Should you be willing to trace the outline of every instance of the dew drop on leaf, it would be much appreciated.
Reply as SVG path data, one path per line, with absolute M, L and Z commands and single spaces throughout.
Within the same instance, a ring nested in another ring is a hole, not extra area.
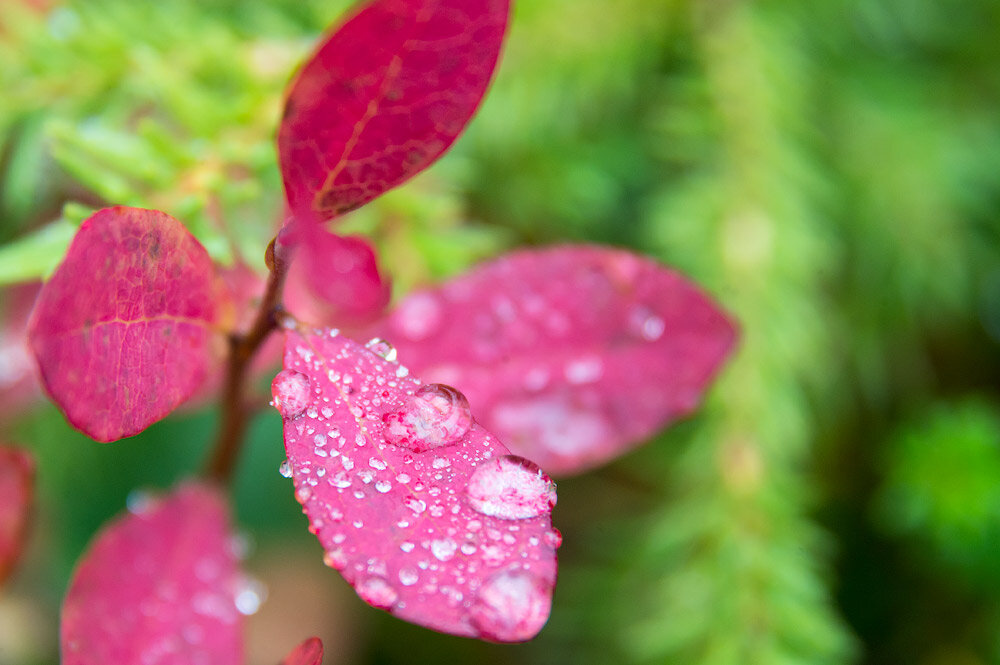
M 469 478 L 467 493 L 470 504 L 474 510 L 488 516 L 511 520 L 531 518 L 550 512 L 556 501 L 555 483 L 535 464 L 518 456 L 508 455 L 484 462 Z
M 473 420 L 468 400 L 460 391 L 447 385 L 433 383 L 422 386 L 407 401 L 402 409 L 388 412 L 382 417 L 385 424 L 385 437 L 388 442 L 419 452 L 458 442 L 471 428 Z
M 380 357 L 390 362 L 394 362 L 397 357 L 396 349 L 386 341 L 379 338 L 373 338 L 365 344 L 366 348 Z
M 484 638 L 507 642 L 528 640 L 540 630 L 548 618 L 551 601 L 550 594 L 533 574 L 523 569 L 501 571 L 488 579 L 478 591 L 471 612 L 472 622 Z
M 360 583 L 357 587 L 357 592 L 360 597 L 371 605 L 378 608 L 385 609 L 391 608 L 395 603 L 398 598 L 398 592 L 382 577 L 375 576 L 367 579 Z
M 293 419 L 300 415 L 307 407 L 310 397 L 310 380 L 306 375 L 298 371 L 285 369 L 278 373 L 272 382 L 272 393 L 274 406 L 284 418 Z

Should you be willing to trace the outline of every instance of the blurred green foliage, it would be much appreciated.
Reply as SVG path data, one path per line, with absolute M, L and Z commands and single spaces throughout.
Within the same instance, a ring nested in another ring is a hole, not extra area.
M 549 625 L 531 645 L 500 647 L 440 636 L 352 604 L 366 624 L 364 643 L 337 662 L 629 663 L 744 664 L 839 663 L 1000 664 L 1000 68 L 1000 4 L 992 0 L 834 0 L 817 4 L 783 0 L 521 0 L 498 78 L 480 113 L 455 148 L 429 172 L 352 215 L 346 224 L 373 237 L 399 294 L 518 244 L 581 241 L 615 243 L 655 256 L 704 284 L 741 321 L 743 344 L 699 415 L 603 470 L 561 482 L 555 520 L 565 536 L 555 608 Z M 88 208 L 115 203 L 161 208 L 183 220 L 222 263 L 242 258 L 255 268 L 282 211 L 273 141 L 283 88 L 295 63 L 348 4 L 347 0 L 162 0 L 75 0 L 40 11 L 23 0 L 0 6 L 0 284 L 46 276 Z M 8 593 L 9 602 L 35 603 L 48 628 L 20 653 L 24 663 L 54 662 L 56 612 L 72 563 L 98 525 L 118 511 L 136 486 L 164 486 L 200 465 L 213 414 L 177 415 L 126 443 L 99 447 L 71 431 L 51 407 L 43 406 L 0 427 L 40 455 L 41 505 L 32 561 Z M 235 493 L 239 520 L 259 541 L 309 544 L 304 522 L 276 467 L 282 456 L 277 418 L 267 413 L 256 421 Z

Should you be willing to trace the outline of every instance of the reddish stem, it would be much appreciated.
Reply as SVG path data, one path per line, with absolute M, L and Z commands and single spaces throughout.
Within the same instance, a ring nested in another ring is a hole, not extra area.
M 255 354 L 271 332 L 276 328 L 283 310 L 281 296 L 287 272 L 287 262 L 284 253 L 275 249 L 275 239 L 271 240 L 265 254 L 265 260 L 270 272 L 265 291 L 252 326 L 243 334 L 229 336 L 228 364 L 220 404 L 222 419 L 213 453 L 206 470 L 206 475 L 221 484 L 228 483 L 232 476 L 251 416 L 254 410 L 245 393 L 250 364 Z

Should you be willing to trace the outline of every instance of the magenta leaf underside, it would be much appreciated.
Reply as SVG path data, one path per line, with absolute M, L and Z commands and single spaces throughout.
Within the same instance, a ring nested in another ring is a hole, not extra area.
M 423 385 L 393 360 L 391 347 L 375 343 L 366 348 L 329 330 L 287 330 L 284 368 L 272 384 L 274 403 L 283 416 L 286 452 L 298 499 L 324 549 L 327 564 L 339 570 L 363 600 L 402 619 L 443 632 L 501 642 L 530 640 L 547 621 L 556 574 L 556 552 L 561 536 L 551 527 L 550 512 L 556 500 L 554 485 L 538 467 L 512 455 L 494 436 L 474 422 L 466 399 L 454 389 L 434 384 Z
M 732 322 L 709 297 L 682 276 L 644 257 L 620 250 L 593 246 L 565 246 L 511 253 L 435 288 L 408 295 L 387 319 L 365 333 L 385 338 L 395 346 L 402 361 L 423 378 L 456 386 L 476 405 L 476 418 L 515 452 L 558 474 L 575 474 L 619 456 L 676 419 L 693 411 L 737 340 Z
M 227 300 L 205 248 L 176 220 L 162 212 L 123 207 L 100 210 L 82 224 L 61 264 L 41 291 L 30 323 L 29 339 L 46 388 L 72 424 L 96 440 L 105 442 L 136 434 L 169 413 L 195 391 L 214 362 L 221 340 L 220 313 L 227 310 Z
M 132 512 L 119 517 L 102 528 L 77 566 L 63 608 L 61 623 L 62 665 L 147 665 L 242 665 L 242 618 L 235 604 L 240 582 L 230 531 L 228 512 L 223 494 L 210 486 L 188 483 L 162 498 L 145 500 Z
M 279 157 L 289 208 L 298 219 L 327 219 L 362 205 L 426 168 L 454 142 L 477 108 L 494 72 L 508 20 L 509 0 L 371 0 L 330 35 L 295 78 L 289 91 L 278 138 Z
M 346 236 L 328 232 L 319 225 L 298 223 L 284 233 L 291 237 L 286 240 L 292 250 L 294 258 L 289 268 L 285 292 L 285 304 L 298 318 L 320 324 L 347 326 L 358 326 L 370 323 L 380 315 L 389 301 L 391 290 L 390 282 L 380 274 L 374 249 L 366 239 L 352 235 Z
M 292 650 L 285 658 L 280 665 L 321 665 L 324 653 L 322 643 L 320 638 L 312 637 L 307 639 Z
M 32 457 L 26 450 L 10 447 L 0 447 L 0 585 L 9 576 L 23 548 L 28 524 L 28 518 L 34 494 L 34 462 Z

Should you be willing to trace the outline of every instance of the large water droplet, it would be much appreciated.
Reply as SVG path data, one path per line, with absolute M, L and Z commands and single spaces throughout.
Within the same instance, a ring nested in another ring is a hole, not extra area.
M 304 374 L 294 370 L 285 369 L 278 373 L 272 382 L 272 388 L 273 404 L 284 418 L 294 418 L 300 415 L 307 407 L 310 397 L 310 379 Z
M 259 580 L 252 578 L 245 578 L 240 585 L 235 598 L 236 607 L 239 612 L 246 616 L 252 615 L 256 613 L 267 596 L 267 588 Z
M 534 637 L 547 621 L 551 607 L 551 598 L 548 587 L 533 574 L 523 569 L 500 571 L 483 583 L 478 592 L 470 612 L 472 622 L 483 638 L 507 642 L 525 641 Z
M 390 362 L 394 362 L 397 358 L 397 351 L 391 344 L 379 338 L 373 338 L 365 344 L 365 347 L 373 353 Z
M 385 428 L 384 434 L 387 441 L 419 452 L 458 442 L 472 427 L 472 415 L 467 398 L 458 390 L 443 384 L 427 384 L 418 389 L 401 409 L 386 413 L 383 417 Z
M 398 598 L 398 593 L 384 578 L 375 576 L 376 577 L 370 577 L 358 584 L 356 591 L 361 598 L 373 606 L 382 609 L 388 609 L 392 607 Z
M 520 457 L 508 455 L 486 461 L 477 468 L 470 478 L 467 493 L 471 506 L 477 511 L 485 515 L 511 520 L 532 518 L 551 511 L 557 500 L 555 484 L 537 465 Z
M 291 467 L 287 459 L 282 461 L 279 467 L 279 473 L 285 478 L 291 478 L 293 474 Z
M 656 315 L 654 311 L 643 305 L 637 305 L 629 312 L 628 321 L 628 326 L 631 332 L 645 341 L 653 342 L 658 340 L 664 333 L 666 324 L 662 318 Z

